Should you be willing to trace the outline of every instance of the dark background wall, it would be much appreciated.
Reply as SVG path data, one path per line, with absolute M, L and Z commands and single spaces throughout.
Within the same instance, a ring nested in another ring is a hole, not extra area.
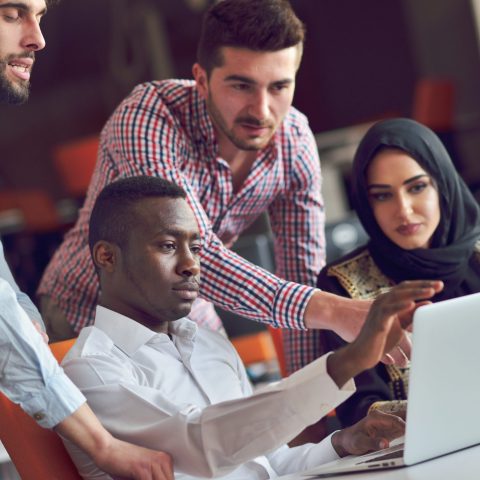
M 23 107 L 0 107 L 0 187 L 25 186 L 43 186 L 60 198 L 62 191 L 51 162 L 51 147 L 67 140 L 99 131 L 115 105 L 139 82 L 155 78 L 189 77 L 191 65 L 194 61 L 201 11 L 190 8 L 186 1 L 136 0 L 65 0 L 58 6 L 50 10 L 43 23 L 48 48 L 38 54 L 33 79 L 31 102 Z M 410 115 L 415 84 L 421 76 L 438 76 L 451 78 L 456 84 L 456 116 L 461 130 L 472 129 L 479 117 L 480 104 L 478 39 L 470 0 L 308 0 L 292 0 L 294 8 L 307 25 L 308 33 L 304 59 L 299 73 L 295 105 L 308 115 L 315 133 L 375 119 L 387 115 Z M 477 149 L 475 142 L 467 148 L 466 156 L 472 156 Z M 475 167 L 469 166 L 464 169 L 474 176 Z

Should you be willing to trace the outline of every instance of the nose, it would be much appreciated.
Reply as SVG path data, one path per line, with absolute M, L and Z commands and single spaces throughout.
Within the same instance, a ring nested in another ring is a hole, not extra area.
M 257 120 L 264 120 L 268 118 L 269 114 L 269 96 L 267 91 L 260 88 L 252 98 L 252 102 L 250 106 L 250 114 L 254 116 Z
M 399 194 L 397 202 L 397 209 L 398 215 L 402 218 L 408 217 L 413 211 L 412 201 L 411 200 L 408 195 L 403 194 Z
M 41 50 L 45 47 L 46 43 L 40 27 L 40 23 L 36 18 L 32 18 L 27 22 L 25 24 L 22 40 L 22 47 L 28 50 L 33 51 L 37 51 Z
M 186 277 L 197 276 L 200 272 L 200 262 L 198 257 L 191 252 L 190 248 L 186 248 L 179 254 L 179 261 L 177 267 L 177 274 Z

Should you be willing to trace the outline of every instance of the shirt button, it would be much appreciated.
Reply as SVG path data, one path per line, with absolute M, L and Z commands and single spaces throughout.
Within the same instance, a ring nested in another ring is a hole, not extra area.
M 33 417 L 36 421 L 40 421 L 44 419 L 45 418 L 45 414 L 41 412 L 38 412 L 34 414 Z

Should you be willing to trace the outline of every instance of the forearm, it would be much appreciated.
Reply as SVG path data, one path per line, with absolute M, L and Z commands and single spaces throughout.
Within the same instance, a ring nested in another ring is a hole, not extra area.
M 214 236 L 206 246 L 204 256 L 202 260 L 202 280 L 201 293 L 204 298 L 225 309 L 258 321 L 269 323 L 277 327 L 304 329 L 303 321 L 305 309 L 314 289 L 306 286 L 286 281 L 247 261 L 223 246 L 220 241 Z
M 66 442 L 67 447 L 71 447 L 68 442 L 72 443 L 82 451 L 82 459 L 86 453 L 101 470 L 115 476 L 137 480 L 144 480 L 157 479 L 168 480 L 173 479 L 173 471 L 171 459 L 167 453 L 154 451 L 116 439 L 103 427 L 86 402 L 76 411 L 56 426 L 55 430 Z M 77 467 L 81 471 L 82 465 L 78 463 Z
M 101 424 L 88 405 L 85 403 L 80 407 L 74 413 L 55 426 L 54 430 L 59 434 L 71 441 L 94 459 L 95 463 L 105 457 L 112 443 L 113 438 L 105 429 Z
M 348 341 L 353 340 L 361 329 L 372 302 L 368 300 L 354 300 L 323 291 L 317 289 L 311 297 L 306 307 L 304 315 L 304 323 L 307 328 L 332 330 Z

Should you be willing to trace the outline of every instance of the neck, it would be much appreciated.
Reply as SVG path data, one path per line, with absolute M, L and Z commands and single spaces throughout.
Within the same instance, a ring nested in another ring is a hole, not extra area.
M 232 176 L 233 190 L 236 193 L 241 189 L 246 179 L 257 156 L 258 152 L 254 151 L 241 150 L 234 145 L 227 139 L 219 139 L 219 156 L 229 164 Z
M 104 295 L 101 295 L 98 303 L 99 305 L 115 312 L 131 319 L 157 333 L 162 333 L 169 334 L 169 321 L 161 321 L 149 315 L 145 312 L 136 310 L 129 307 L 121 302 L 118 302 L 110 299 Z

